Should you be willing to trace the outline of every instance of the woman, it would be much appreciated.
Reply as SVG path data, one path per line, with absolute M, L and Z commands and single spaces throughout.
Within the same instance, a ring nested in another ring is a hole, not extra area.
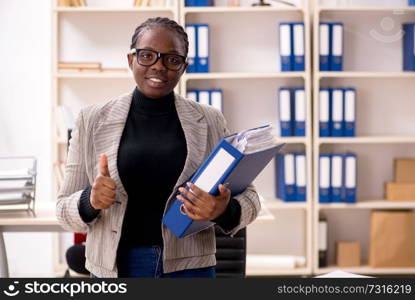
M 70 143 L 63 186 L 58 194 L 57 215 L 63 227 L 71 231 L 88 233 L 86 245 L 86 268 L 96 277 L 215 277 L 215 235 L 212 227 L 190 236 L 180 239 L 173 235 L 161 222 L 163 214 L 176 197 L 182 202 L 189 217 L 195 220 L 213 220 L 227 233 L 232 235 L 255 219 L 260 208 L 258 196 L 253 186 L 231 199 L 229 190 L 221 185 L 219 196 L 213 196 L 191 185 L 192 192 L 187 192 L 183 187 L 221 138 L 228 133 L 222 113 L 212 108 L 183 98 L 174 94 L 173 90 L 187 67 L 188 38 L 182 27 L 175 22 L 166 18 L 152 18 L 137 27 L 132 38 L 131 51 L 128 55 L 128 62 L 137 85 L 133 92 L 100 105 L 93 105 L 81 110 Z M 180 191 L 185 197 L 177 196 Z

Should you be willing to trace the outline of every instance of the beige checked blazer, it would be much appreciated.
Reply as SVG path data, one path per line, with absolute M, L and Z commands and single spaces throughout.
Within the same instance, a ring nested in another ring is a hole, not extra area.
M 67 230 L 77 232 L 87 232 L 86 251 L 86 268 L 91 272 L 99 277 L 117 277 L 116 255 L 121 233 L 122 224 L 128 199 L 127 194 L 120 179 L 117 167 L 117 154 L 120 141 L 132 100 L 132 93 L 128 93 L 103 104 L 89 106 L 81 110 L 72 133 L 66 166 L 63 184 L 59 192 L 56 211 L 59 222 Z M 175 106 L 185 135 L 188 152 L 184 167 L 166 204 L 165 211 L 172 204 L 178 187 L 189 179 L 223 136 L 228 134 L 224 118 L 218 110 L 175 95 Z M 215 255 L 216 250 L 214 228 L 212 227 L 190 236 L 179 239 L 170 232 L 170 230 L 161 224 L 164 246 L 163 259 L 164 269 L 166 273 L 187 269 L 212 266 L 216 264 Z M 87 224 L 83 222 L 79 214 L 78 205 L 81 193 L 87 186 L 92 185 L 98 172 L 99 157 L 103 153 L 107 154 L 108 159 L 110 175 L 116 184 L 116 202 L 108 209 L 102 210 L 95 220 Z M 235 196 L 241 206 L 241 216 L 239 225 L 228 232 L 232 236 L 240 229 L 246 226 L 256 218 L 260 208 L 260 202 L 255 189 L 252 185 L 239 195 Z M 130 199 L 130 201 L 139 201 L 139 199 Z

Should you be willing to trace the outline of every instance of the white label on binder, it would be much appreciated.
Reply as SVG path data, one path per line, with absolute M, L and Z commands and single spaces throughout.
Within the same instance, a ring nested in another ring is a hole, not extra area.
M 322 156 L 324 157 L 320 157 L 319 176 L 320 187 L 323 188 L 329 188 L 330 186 L 330 158 L 327 156 Z
M 208 46 L 208 27 L 206 26 L 199 26 L 198 29 L 198 45 L 199 57 L 201 57 L 205 58 L 209 56 L 208 51 L 209 53 Z
M 280 25 L 280 55 L 283 56 L 290 56 L 291 54 L 291 42 L 290 25 L 288 24 L 282 24 L 284 25 Z
M 355 91 L 351 90 L 347 90 L 345 93 L 345 121 L 347 122 L 351 122 L 355 121 Z
M 336 89 L 338 90 L 333 90 L 333 121 L 340 122 L 343 120 L 343 92 L 344 91 Z
M 350 156 L 348 157 L 346 157 L 346 161 L 345 166 L 346 170 L 345 183 L 346 188 L 355 188 L 356 186 L 356 157 Z
M 320 24 L 320 43 L 319 47 L 320 52 L 319 54 L 324 56 L 328 56 L 329 54 L 329 25 L 327 24 Z
M 294 34 L 294 55 L 299 56 L 304 56 L 304 25 L 302 24 L 294 24 L 293 28 Z
M 211 94 L 211 105 L 220 111 L 222 111 L 222 92 L 218 91 L 212 91 Z
M 327 90 L 321 90 L 319 93 L 320 102 L 319 105 L 319 117 L 321 122 L 328 122 L 329 120 L 329 91 Z
M 218 181 L 231 165 L 235 159 L 235 158 L 222 148 L 221 147 L 214 157 L 209 163 L 200 176 L 194 183 L 197 186 L 203 190 L 209 192 L 215 185 Z
M 305 121 L 306 117 L 306 110 L 305 91 L 303 90 L 296 90 L 295 93 L 295 121 Z
M 333 49 L 332 51 L 334 56 L 342 56 L 343 54 L 343 26 L 341 25 L 333 25 Z
M 284 157 L 284 166 L 285 180 L 285 184 L 290 185 L 291 185 L 295 184 L 294 160 L 294 155 L 292 154 L 285 154 Z
M 195 34 L 195 26 L 189 25 L 190 26 L 186 26 L 186 32 L 188 36 L 189 46 L 188 53 L 188 57 L 194 59 L 196 56 L 196 46 L 195 41 L 196 43 Z
M 332 158 L 332 187 L 336 187 L 337 188 L 342 186 L 342 162 L 343 164 L 342 156 L 334 155 Z
M 280 90 L 280 95 L 279 99 L 280 103 L 280 120 L 283 121 L 290 121 L 291 119 L 290 99 L 290 91 L 288 90 Z
M 187 92 L 186 97 L 191 100 L 196 101 L 197 101 L 197 93 L 193 91 L 189 91 L 191 92 Z
M 300 187 L 306 186 L 306 162 L 305 155 L 296 155 L 296 165 L 295 163 L 296 169 L 296 182 L 297 186 L 302 186 Z
M 210 105 L 209 100 L 209 92 L 207 91 L 199 91 L 199 103 L 203 104 Z

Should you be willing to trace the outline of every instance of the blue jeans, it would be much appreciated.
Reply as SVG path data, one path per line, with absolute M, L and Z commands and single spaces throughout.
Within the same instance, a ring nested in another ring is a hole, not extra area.
M 128 277 L 164 278 L 215 278 L 216 276 L 215 268 L 211 267 L 192 269 L 188 269 L 180 271 L 168 273 L 163 273 L 163 261 L 162 256 L 163 252 L 163 248 L 159 246 L 138 246 L 140 247 L 118 249 L 117 260 L 118 276 L 123 278 Z M 90 277 L 96 277 L 93 273 Z

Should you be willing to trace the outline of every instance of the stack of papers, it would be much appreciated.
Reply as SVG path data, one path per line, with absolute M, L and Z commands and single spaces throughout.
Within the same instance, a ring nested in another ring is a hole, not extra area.
M 235 135 L 228 137 L 230 138 L 229 142 L 237 149 L 242 153 L 247 154 L 265 150 L 273 147 L 278 144 L 277 136 L 275 128 L 270 125 L 260 127 L 243 131 Z

